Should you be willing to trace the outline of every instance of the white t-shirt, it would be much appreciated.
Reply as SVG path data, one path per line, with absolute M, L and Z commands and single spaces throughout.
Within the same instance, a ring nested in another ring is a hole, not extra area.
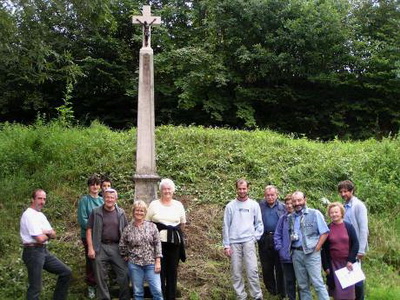
M 37 243 L 34 237 L 37 236 L 42 235 L 44 230 L 52 230 L 52 228 L 46 217 L 43 213 L 29 207 L 23 214 L 20 221 L 20 234 L 23 244 L 33 243 Z
M 170 205 L 165 205 L 159 200 L 155 200 L 150 203 L 147 211 L 146 220 L 172 226 L 176 226 L 180 224 L 186 224 L 186 217 L 184 208 L 181 202 L 176 200 L 172 200 Z M 160 230 L 160 238 L 162 242 L 167 242 L 167 230 Z

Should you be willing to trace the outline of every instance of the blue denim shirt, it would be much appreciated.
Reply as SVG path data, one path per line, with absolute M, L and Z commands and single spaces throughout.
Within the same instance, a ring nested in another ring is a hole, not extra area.
M 289 215 L 290 232 L 296 232 L 299 237 L 298 241 L 293 241 L 291 246 L 298 247 L 302 246 L 305 254 L 313 253 L 316 246 L 321 235 L 329 232 L 329 229 L 324 219 L 322 214 L 318 210 L 305 207 L 300 214 L 295 212 Z

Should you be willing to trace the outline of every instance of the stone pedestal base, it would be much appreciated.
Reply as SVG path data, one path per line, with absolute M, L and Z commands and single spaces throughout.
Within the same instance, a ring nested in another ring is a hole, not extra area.
M 160 177 L 156 174 L 149 175 L 147 174 L 136 174 L 134 175 L 135 185 L 135 196 L 134 200 L 142 200 L 146 202 L 148 204 L 152 201 L 156 199 L 158 199 L 158 193 L 157 195 L 158 187 L 158 182 L 160 181 Z

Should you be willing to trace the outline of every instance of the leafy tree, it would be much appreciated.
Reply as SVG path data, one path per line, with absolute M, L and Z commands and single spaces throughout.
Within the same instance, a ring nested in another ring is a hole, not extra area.
M 136 124 L 136 114 L 138 53 L 141 46 L 142 28 L 131 25 L 131 16 L 141 14 L 141 6 L 151 4 L 153 14 L 162 16 L 163 25 L 152 29 L 152 44 L 155 55 L 156 124 L 192 124 L 246 128 L 269 128 L 283 132 L 293 132 L 315 138 L 330 139 L 336 136 L 343 138 L 365 138 L 399 131 L 400 67 L 399 0 L 320 0 L 156 0 L 151 1 L 99 0 L 78 1 L 74 0 L 15 0 L 3 2 L 0 8 L 0 115 L 3 120 L 31 123 L 38 113 L 53 117 L 61 112 L 71 114 L 82 123 L 96 119 L 116 128 L 125 128 Z
M 75 1 L 59 0 L 53 1 L 36 0 L 32 1 L 11 1 L 8 7 L 3 6 L 3 11 L 12 22 L 14 33 L 11 37 L 13 41 L 6 41 L 10 47 L 3 49 L 1 58 L 4 69 L 2 84 L 2 108 L 4 119 L 26 121 L 32 120 L 38 111 L 52 116 L 58 112 L 54 109 L 63 104 L 63 97 L 69 88 L 69 83 L 73 83 L 72 96 L 74 109 L 80 118 L 100 118 L 112 125 L 121 126 L 121 120 L 126 123 L 132 106 L 132 96 L 128 95 L 127 91 L 134 73 L 134 69 L 129 45 L 119 39 L 121 32 L 117 30 L 116 15 L 125 14 L 124 22 L 128 24 L 130 11 L 124 6 L 125 2 L 103 1 Z
M 348 114 L 357 114 L 360 123 L 367 126 L 365 131 L 361 130 L 360 136 L 363 137 L 370 135 L 371 131 L 378 135 L 392 133 L 396 133 L 399 128 L 400 106 L 400 34 L 400 1 L 396 0 L 385 0 L 381 1 L 368 1 L 358 2 L 354 11 L 354 24 L 355 34 L 353 48 L 356 57 L 357 67 L 357 80 L 355 85 L 360 87 L 362 91 L 356 101 L 356 105 L 352 107 Z
M 57 21 L 51 26 L 51 12 L 58 4 L 57 2 L 39 1 L 9 1 L 7 5 L 3 5 L 2 12 L 8 23 L 7 29 L 13 34 L 3 36 L 0 63 L 3 69 L 1 73 L 1 88 L 2 92 L 1 109 L 3 117 L 10 120 L 24 121 L 31 119 L 39 110 L 46 114 L 51 106 L 58 106 L 67 78 L 79 76 L 80 70 L 72 60 L 69 49 L 63 41 L 61 33 L 62 23 Z M 57 49 L 57 45 L 62 45 L 63 49 Z M 45 19 L 42 15 L 50 14 Z M 60 24 L 57 28 L 54 24 Z M 57 14 L 52 16 L 56 18 Z

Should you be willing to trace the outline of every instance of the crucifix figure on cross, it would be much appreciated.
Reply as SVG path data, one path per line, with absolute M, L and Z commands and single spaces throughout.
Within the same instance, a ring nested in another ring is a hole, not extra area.
M 150 47 L 151 49 L 151 26 L 158 25 L 162 24 L 161 23 L 161 17 L 151 16 L 151 12 L 150 7 L 151 6 L 145 5 L 143 7 L 143 15 L 141 16 L 133 16 L 132 19 L 133 24 L 138 24 L 142 25 L 143 29 L 143 47 Z
M 143 32 L 143 45 L 139 52 L 138 105 L 137 113 L 136 148 L 136 164 L 135 162 L 136 171 L 134 176 L 135 184 L 135 200 L 143 200 L 148 204 L 155 199 L 157 199 L 157 184 L 160 178 L 157 174 L 156 161 L 155 134 L 155 120 L 154 97 L 154 74 L 153 51 L 151 47 L 151 28 L 152 26 L 161 24 L 161 17 L 152 16 L 150 6 L 143 6 L 143 16 L 133 16 L 132 19 L 133 24 L 138 24 L 142 26 Z

